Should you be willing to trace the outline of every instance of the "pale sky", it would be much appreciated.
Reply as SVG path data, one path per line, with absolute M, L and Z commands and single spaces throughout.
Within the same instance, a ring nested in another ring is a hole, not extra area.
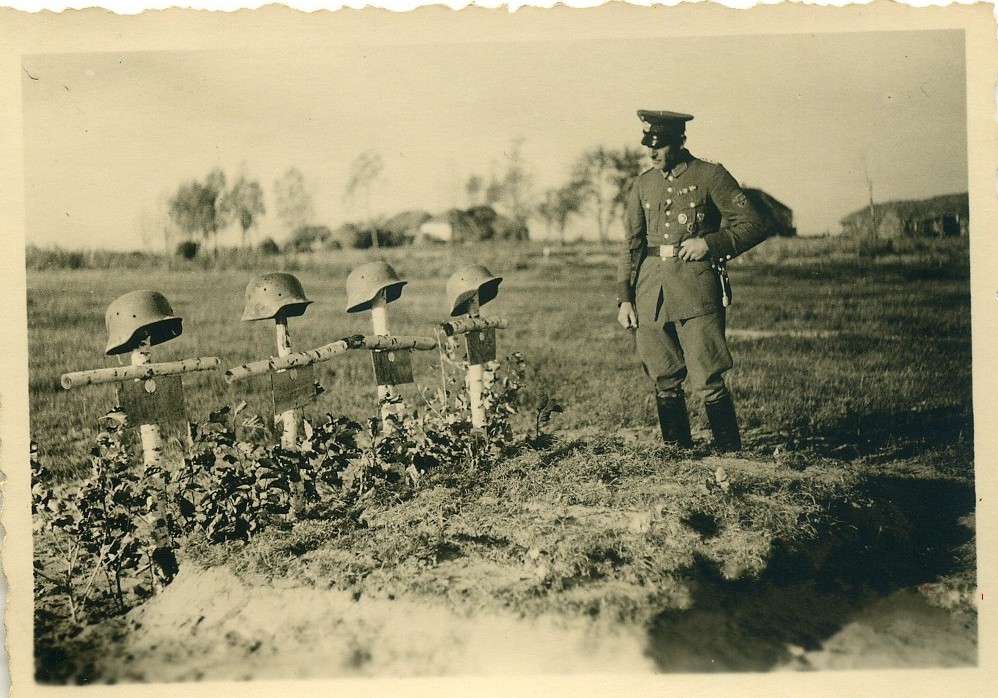
M 286 235 L 274 212 L 273 182 L 291 166 L 301 169 L 315 198 L 316 222 L 333 227 L 364 215 L 362 207 L 350 210 L 343 196 L 353 160 L 364 151 L 380 152 L 386 166 L 373 191 L 373 212 L 389 215 L 414 207 L 434 213 L 466 204 L 464 184 L 470 174 L 502 173 L 506 151 L 520 137 L 536 194 L 564 182 L 573 162 L 587 147 L 640 145 L 639 108 L 692 112 L 687 145 L 695 155 L 724 164 L 743 185 L 762 188 L 792 208 L 801 234 L 838 232 L 838 219 L 867 203 L 866 167 L 878 200 L 924 197 L 967 190 L 966 99 L 963 33 L 959 30 L 610 40 L 346 46 L 319 51 L 290 44 L 280 53 L 264 50 L 48 54 L 23 58 L 27 243 L 75 248 L 137 249 L 143 247 L 143 228 L 156 247 L 168 199 L 182 183 L 221 167 L 232 181 L 241 173 L 263 184 L 268 211 L 260 230 L 280 240 Z M 543 223 L 532 223 L 536 238 L 543 234 Z

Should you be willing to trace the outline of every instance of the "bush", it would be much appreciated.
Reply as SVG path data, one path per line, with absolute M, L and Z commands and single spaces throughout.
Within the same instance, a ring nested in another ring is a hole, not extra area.
M 476 206 L 466 210 L 452 209 L 449 213 L 454 239 L 460 241 L 509 240 L 520 241 L 529 240 L 529 233 L 526 225 L 502 215 L 489 206 Z
M 195 258 L 199 250 L 199 243 L 189 240 L 178 243 L 175 252 L 176 256 L 187 260 L 191 260 Z
M 887 238 L 862 237 L 858 239 L 857 251 L 860 257 L 864 257 L 888 254 L 893 252 L 893 244 L 891 239 Z
M 30 269 L 78 269 L 89 268 L 93 253 L 85 254 L 81 252 L 64 250 L 58 247 L 44 250 L 30 245 L 26 250 L 26 267 Z
M 369 249 L 373 244 L 375 234 L 380 247 L 398 247 L 410 243 L 411 239 L 401 232 L 389 230 L 380 224 L 363 224 L 347 223 L 340 227 L 334 234 L 334 239 L 347 248 L 360 249 Z
M 326 245 L 327 241 L 331 240 L 333 236 L 333 232 L 328 226 L 322 225 L 306 225 L 300 227 L 294 231 L 288 244 L 294 250 L 300 252 L 309 252 Z
M 266 255 L 276 255 L 280 253 L 280 248 L 276 242 L 272 238 L 268 237 L 261 242 L 259 246 L 260 251 Z

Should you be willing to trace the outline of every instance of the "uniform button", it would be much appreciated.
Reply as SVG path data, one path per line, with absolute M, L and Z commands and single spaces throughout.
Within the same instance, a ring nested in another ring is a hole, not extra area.
M 650 203 L 646 203 L 645 205 L 646 209 L 650 209 Z
M 669 235 L 668 234 L 664 234 L 664 238 L 667 239 L 669 238 Z
M 667 190 L 667 192 L 671 193 L 673 190 L 673 188 L 672 187 L 668 187 Z
M 672 200 L 671 199 L 667 199 L 666 202 L 667 205 L 671 205 L 672 204 Z
M 671 223 L 667 221 L 665 224 L 666 227 L 670 227 L 671 225 Z
M 668 178 L 669 181 L 673 181 L 674 179 L 674 177 L 670 175 Z
M 695 202 L 690 202 L 690 208 L 695 208 L 696 205 Z

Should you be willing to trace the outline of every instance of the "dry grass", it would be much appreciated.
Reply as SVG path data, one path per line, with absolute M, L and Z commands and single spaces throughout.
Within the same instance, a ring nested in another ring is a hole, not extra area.
M 565 411 L 554 419 L 554 438 L 520 450 L 492 469 L 428 479 L 414 496 L 395 506 L 370 504 L 359 524 L 313 520 L 264 533 L 247 546 L 189 547 L 186 562 L 207 566 L 222 564 L 250 579 L 270 578 L 347 591 L 355 597 L 446 599 L 452 609 L 467 614 L 505 610 L 532 617 L 551 612 L 646 623 L 663 608 L 683 608 L 694 602 L 689 583 L 706 568 L 726 581 L 771 576 L 774 551 L 811 556 L 831 539 L 846 554 L 859 549 L 843 527 L 866 525 L 849 517 L 852 503 L 863 504 L 868 480 L 887 472 L 903 481 L 958 483 L 963 489 L 973 485 L 969 276 L 966 250 L 949 240 L 932 248 L 891 249 L 869 259 L 841 242 L 780 240 L 767 243 L 731 270 L 737 301 L 729 317 L 736 368 L 730 375 L 748 448 L 738 459 L 711 457 L 703 446 L 685 455 L 658 446 L 651 393 L 634 356 L 632 338 L 614 325 L 612 254 L 593 245 L 556 248 L 546 257 L 539 246 L 393 250 L 386 254 L 409 285 L 390 313 L 397 334 L 430 334 L 444 318 L 444 280 L 462 262 L 479 261 L 505 276 L 499 298 L 484 314 L 508 316 L 511 327 L 500 334 L 500 352 L 520 351 L 529 367 L 518 432 L 529 430 L 533 404 L 555 396 Z M 350 251 L 340 256 L 304 257 L 256 268 L 257 261 L 229 260 L 214 267 L 95 269 L 29 271 L 28 284 L 32 432 L 47 466 L 67 479 L 79 472 L 99 417 L 115 402 L 110 387 L 62 391 L 57 378 L 65 371 L 115 364 L 103 355 L 103 309 L 116 296 L 139 287 L 162 290 L 185 321 L 183 338 L 155 349 L 155 361 L 215 354 L 225 368 L 273 353 L 273 329 L 266 323 L 240 323 L 243 288 L 256 272 L 291 266 L 316 304 L 290 325 L 295 347 L 307 349 L 368 328 L 368 317 L 344 314 L 346 272 L 371 255 Z M 311 410 L 364 419 L 373 412 L 376 397 L 368 358 L 357 353 L 320 366 L 315 375 L 327 390 Z M 228 389 L 219 375 L 199 374 L 185 380 L 189 418 L 200 419 L 221 405 L 248 401 L 250 413 L 269 414 L 267 381 L 249 381 Z M 959 560 L 922 565 L 918 570 L 967 583 L 973 568 L 972 542 L 963 541 Z M 415 359 L 417 383 L 432 387 L 440 380 L 436 356 L 429 352 Z M 696 436 L 705 438 L 701 408 L 691 399 Z

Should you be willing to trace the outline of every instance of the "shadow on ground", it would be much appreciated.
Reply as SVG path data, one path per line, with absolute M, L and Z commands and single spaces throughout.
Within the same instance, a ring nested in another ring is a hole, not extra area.
M 778 447 L 789 451 L 844 460 L 862 459 L 870 464 L 920 456 L 928 450 L 956 449 L 967 454 L 961 463 L 972 463 L 973 437 L 973 414 L 965 404 L 932 408 L 919 408 L 902 411 L 865 412 L 845 415 L 835 423 L 818 428 L 805 424 L 789 433 L 768 432 L 762 429 L 747 429 L 744 436 L 746 448 L 769 454 Z
M 952 481 L 874 476 L 863 483 L 860 496 L 846 503 L 829 503 L 832 523 L 807 547 L 793 546 L 781 540 L 774 541 L 770 564 L 758 579 L 725 580 L 714 564 L 700 558 L 688 571 L 694 603 L 688 611 L 668 610 L 657 616 L 649 627 L 647 652 L 663 672 L 767 671 L 790 660 L 790 644 L 805 651 L 814 650 L 864 610 L 898 592 L 958 571 L 961 564 L 957 548 L 973 539 L 973 532 L 958 520 L 974 510 L 975 496 L 971 486 Z

